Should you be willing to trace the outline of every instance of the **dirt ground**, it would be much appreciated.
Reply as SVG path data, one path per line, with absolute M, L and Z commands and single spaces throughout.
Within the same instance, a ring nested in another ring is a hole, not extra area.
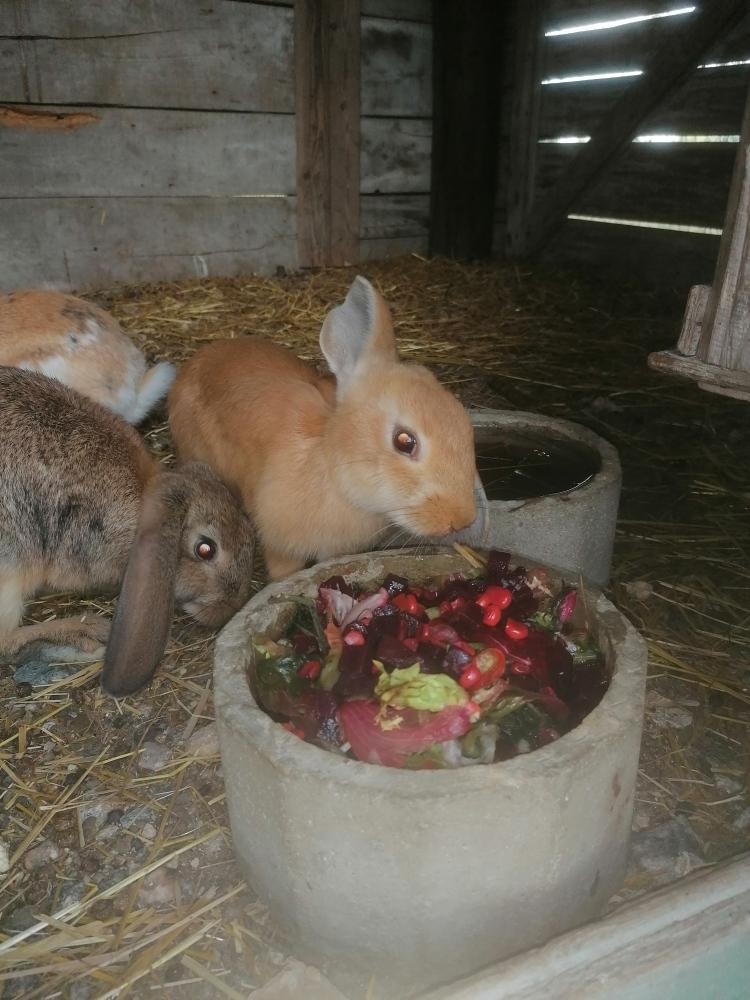
M 750 463 L 749 406 L 648 371 L 646 354 L 675 343 L 684 303 L 679 296 L 593 285 L 575 277 L 502 264 L 468 265 L 412 257 L 366 267 L 391 303 L 402 353 L 431 365 L 467 404 L 529 410 L 577 420 L 609 439 L 620 450 L 624 479 L 610 595 L 648 639 L 650 661 L 648 703 L 635 816 L 633 861 L 625 886 L 612 905 L 750 847 Z M 285 940 L 234 864 L 212 717 L 211 658 L 213 637 L 178 617 L 159 676 L 148 690 L 118 703 L 100 693 L 97 663 L 23 681 L 0 664 L 0 997 L 96 998 L 121 996 L 244 997 L 276 973 L 287 955 Z M 251 333 L 267 335 L 317 360 L 317 336 L 325 310 L 340 300 L 354 272 L 340 269 L 308 274 L 109 289 L 91 297 L 113 311 L 150 356 L 180 361 L 207 339 Z M 109 614 L 109 602 L 66 595 L 38 598 L 28 609 L 29 620 L 93 611 Z M 163 412 L 143 426 L 148 444 L 164 462 L 172 461 Z M 375 981 L 365 991 L 370 999 L 380 995 Z

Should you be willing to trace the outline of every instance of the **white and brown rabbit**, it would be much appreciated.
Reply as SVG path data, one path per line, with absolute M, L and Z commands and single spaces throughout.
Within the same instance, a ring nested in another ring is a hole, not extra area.
M 167 393 L 175 375 L 175 368 L 169 362 L 161 362 L 149 368 L 142 353 L 124 332 L 115 318 L 97 306 L 71 295 L 49 290 L 23 290 L 0 296 L 0 364 L 38 372 L 53 377 L 118 414 L 131 423 L 138 424 Z
M 179 472 L 162 472 L 133 428 L 104 408 L 44 375 L 0 366 L 0 656 L 17 664 L 33 656 L 49 659 L 69 657 L 69 648 L 98 657 L 109 632 L 102 682 L 107 692 L 120 696 L 140 688 L 151 678 L 165 650 L 175 602 L 202 625 L 221 626 L 249 598 L 255 537 L 250 522 L 231 493 L 204 464 L 187 465 Z M 111 628 L 104 618 L 67 618 L 21 627 L 24 600 L 38 590 L 88 592 L 120 589 L 120 594 Z
M 343 303 L 326 316 L 319 344 L 335 378 L 322 377 L 286 349 L 258 338 L 216 341 L 199 350 L 179 372 L 168 399 L 170 424 L 179 459 L 206 462 L 241 498 L 257 527 L 270 577 L 278 579 L 303 566 L 305 562 L 363 550 L 392 524 L 422 538 L 444 538 L 471 525 L 484 527 L 487 503 L 476 473 L 473 431 L 467 412 L 424 366 L 399 363 L 389 309 L 370 282 L 357 276 Z

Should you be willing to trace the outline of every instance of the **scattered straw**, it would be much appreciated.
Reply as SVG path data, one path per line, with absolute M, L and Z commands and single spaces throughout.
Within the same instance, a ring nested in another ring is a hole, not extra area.
M 637 828 L 684 816 L 695 830 L 706 859 L 718 859 L 748 847 L 748 829 L 740 820 L 748 806 L 750 699 L 750 533 L 748 406 L 648 371 L 645 357 L 652 350 L 673 346 L 680 326 L 683 299 L 642 295 L 635 288 L 598 288 L 561 275 L 503 265 L 468 265 L 413 257 L 365 267 L 391 304 L 402 356 L 428 364 L 468 403 L 530 410 L 583 422 L 618 446 L 625 472 L 610 596 L 646 636 L 652 668 L 636 818 Z M 186 740 L 213 717 L 210 689 L 213 636 L 177 617 L 165 662 L 147 693 L 116 703 L 102 695 L 96 682 L 100 664 L 85 664 L 64 680 L 34 691 L 16 690 L 10 670 L 0 667 L 0 835 L 16 860 L 0 888 L 0 978 L 8 996 L 56 998 L 80 983 L 89 997 L 218 996 L 245 996 L 276 972 L 285 942 L 233 864 L 219 761 L 190 757 Z M 248 277 L 112 289 L 97 296 L 153 358 L 183 359 L 211 339 L 252 334 L 269 336 L 319 364 L 318 334 L 326 310 L 342 299 L 355 271 L 349 268 L 275 278 Z M 111 604 L 104 599 L 38 596 L 27 610 L 30 621 L 73 614 L 110 614 Z M 142 428 L 148 445 L 163 462 L 172 461 L 171 445 L 162 413 Z M 163 745 L 168 759 L 159 771 L 143 770 L 144 746 Z M 654 877 L 634 869 L 627 882 L 630 894 L 652 888 Z M 383 1000 L 374 980 L 354 1000 Z M 58 854 L 36 863 L 32 852 L 52 844 Z

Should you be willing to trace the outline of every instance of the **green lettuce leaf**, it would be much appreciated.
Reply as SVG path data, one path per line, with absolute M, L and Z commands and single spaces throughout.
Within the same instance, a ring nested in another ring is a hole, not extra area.
M 375 691 L 383 707 L 408 708 L 433 712 L 438 712 L 451 705 L 461 705 L 468 701 L 467 692 L 450 677 L 444 674 L 421 674 L 419 664 L 386 672 L 380 662 L 375 659 L 374 663 L 380 672 Z

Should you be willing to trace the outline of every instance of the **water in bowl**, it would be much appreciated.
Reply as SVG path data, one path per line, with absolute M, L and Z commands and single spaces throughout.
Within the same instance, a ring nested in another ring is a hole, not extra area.
M 596 450 L 579 442 L 528 432 L 504 431 L 500 430 L 484 440 L 478 437 L 476 448 L 477 468 L 489 501 L 522 500 L 565 493 L 584 485 L 601 469 L 601 458 Z

